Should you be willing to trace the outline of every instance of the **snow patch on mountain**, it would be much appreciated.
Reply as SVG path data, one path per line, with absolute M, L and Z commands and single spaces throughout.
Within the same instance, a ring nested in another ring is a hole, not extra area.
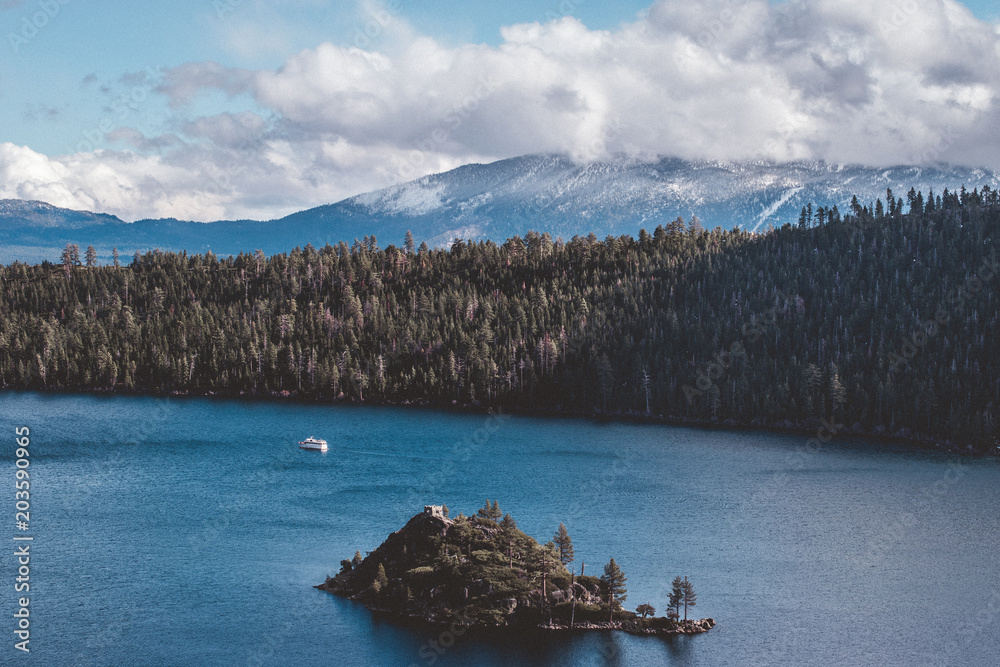
M 804 188 L 800 187 L 789 189 L 776 201 L 767 206 L 757 219 L 756 223 L 750 230 L 755 232 L 759 230 L 761 226 L 783 206 Z
M 384 190 L 365 194 L 355 197 L 351 200 L 360 206 L 368 208 L 372 213 L 384 213 L 396 215 L 419 216 L 434 212 L 445 207 L 446 184 L 440 182 L 434 183 L 428 177 L 414 182 L 393 186 Z

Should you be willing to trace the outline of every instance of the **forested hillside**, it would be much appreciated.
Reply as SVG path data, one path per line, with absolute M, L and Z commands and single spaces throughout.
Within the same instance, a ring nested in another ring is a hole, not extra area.
M 83 264 L 73 248 L 64 253 L 64 263 L 0 267 L 0 387 L 264 395 L 284 392 L 323 400 L 459 403 L 584 414 L 648 414 L 677 420 L 806 427 L 823 418 L 859 432 L 925 435 L 988 451 L 996 447 L 1000 385 L 996 248 L 1000 214 L 997 190 L 963 190 L 939 195 L 915 193 L 847 211 L 804 209 L 799 224 L 755 235 L 738 230 L 707 231 L 679 220 L 638 237 L 554 239 L 534 233 L 501 244 L 455 242 L 449 251 L 414 248 L 412 240 L 380 250 L 375 239 L 266 257 L 261 253 L 228 257 L 151 252 L 121 266 L 98 266 L 92 254 Z

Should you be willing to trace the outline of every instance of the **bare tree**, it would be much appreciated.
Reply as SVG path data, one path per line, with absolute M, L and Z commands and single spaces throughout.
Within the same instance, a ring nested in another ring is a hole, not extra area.
M 646 415 L 650 414 L 649 400 L 650 392 L 651 379 L 646 370 L 647 369 L 643 369 L 642 374 L 641 386 L 642 386 L 645 392 L 646 408 Z

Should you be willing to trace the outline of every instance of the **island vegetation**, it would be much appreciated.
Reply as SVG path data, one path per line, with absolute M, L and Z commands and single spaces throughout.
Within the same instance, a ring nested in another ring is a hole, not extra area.
M 475 628 L 616 629 L 638 634 L 696 634 L 714 627 L 715 619 L 680 619 L 678 611 L 695 605 L 694 586 L 686 579 L 673 589 L 681 594 L 676 600 L 672 591 L 666 613 L 659 618 L 650 603 L 640 604 L 634 612 L 623 607 L 627 597 L 627 577 L 612 557 L 598 578 L 568 569 L 573 561 L 571 538 L 562 524 L 552 540 L 542 545 L 519 529 L 511 515 L 502 513 L 498 501 L 488 501 L 476 514 L 451 518 L 447 506 L 428 506 L 365 558 L 357 551 L 352 559 L 342 559 L 339 573 L 316 587 L 360 602 L 372 610 L 431 623 L 454 624 Z
M 997 290 L 998 192 L 987 187 L 938 194 L 913 192 L 842 212 L 835 208 L 803 208 L 800 223 L 758 233 L 704 229 L 681 219 L 633 237 L 555 239 L 535 232 L 500 243 L 457 241 L 448 249 L 429 249 L 409 236 L 382 249 L 374 237 L 317 249 L 309 245 L 267 258 L 261 252 L 225 258 L 153 251 L 102 267 L 93 251 L 67 247 L 62 264 L 0 266 L 0 388 L 258 396 L 291 395 L 310 400 L 471 406 L 516 411 L 649 418 L 676 422 L 809 429 L 828 423 L 834 431 L 919 438 L 983 452 L 996 452 L 1000 435 L 1000 311 Z

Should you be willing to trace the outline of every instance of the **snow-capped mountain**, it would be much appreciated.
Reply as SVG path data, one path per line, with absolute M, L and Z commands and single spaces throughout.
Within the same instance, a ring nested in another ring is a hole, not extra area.
M 802 207 L 809 203 L 827 207 L 834 205 L 845 211 L 854 194 L 865 204 L 886 197 L 887 188 L 903 199 L 910 188 L 939 193 L 945 188 L 1000 186 L 998 174 L 987 170 L 944 166 L 875 168 L 814 163 L 745 163 L 691 162 L 669 157 L 652 162 L 621 158 L 579 166 L 561 156 L 527 156 L 484 165 L 473 165 L 351 198 L 337 204 L 290 216 L 287 221 L 302 216 L 367 218 L 393 229 L 392 241 L 409 227 L 438 245 L 456 237 L 501 239 L 533 229 L 568 238 L 575 234 L 636 234 L 641 227 L 650 230 L 679 216 L 689 220 L 697 214 L 703 226 L 759 230 L 797 220 Z
M 154 248 L 233 254 L 260 248 L 269 253 L 286 251 L 296 246 L 334 244 L 374 234 L 381 245 L 400 244 L 407 230 L 432 247 L 447 244 L 454 238 L 502 240 L 534 229 L 567 239 L 575 235 L 637 234 L 640 228 L 651 230 L 680 216 L 688 220 L 697 215 L 704 227 L 759 229 L 796 221 L 803 205 L 837 206 L 844 212 L 854 194 L 865 204 L 886 196 L 887 187 L 904 200 L 910 187 L 939 194 L 946 188 L 1000 187 L 1000 175 L 989 170 L 941 165 L 932 167 L 899 166 L 878 168 L 821 163 L 696 162 L 667 157 L 651 161 L 622 157 L 581 165 L 564 156 L 540 155 L 514 158 L 487 164 L 472 164 L 266 222 L 226 221 L 205 224 L 172 220 L 145 220 L 126 225 L 116 217 L 56 209 L 46 204 L 13 200 L 0 201 L 0 242 L 9 247 L 0 261 L 11 261 L 11 246 L 17 247 L 21 259 L 31 259 L 29 249 L 53 259 L 67 242 L 94 246 L 105 255 L 116 245 L 123 254 Z

